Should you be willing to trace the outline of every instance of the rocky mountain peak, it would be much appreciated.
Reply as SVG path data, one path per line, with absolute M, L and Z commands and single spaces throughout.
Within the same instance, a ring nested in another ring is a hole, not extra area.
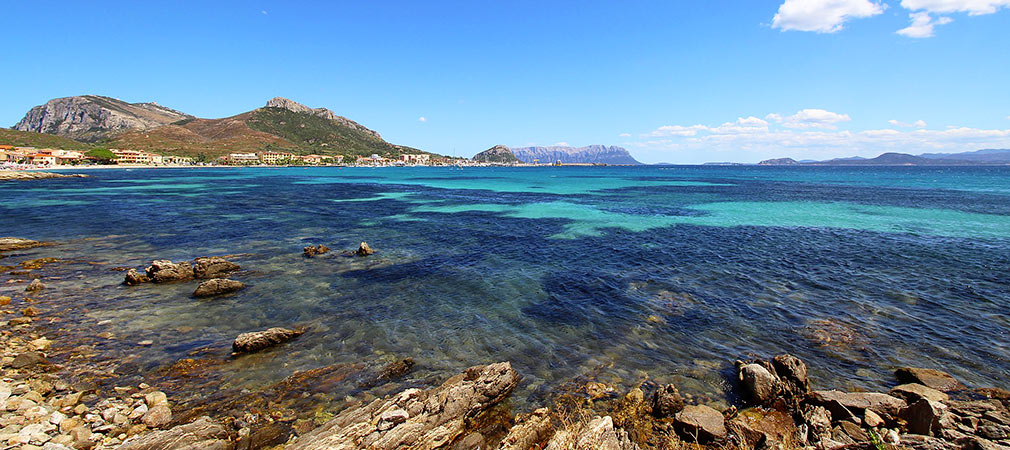
M 519 161 L 510 148 L 504 145 L 497 145 L 489 149 L 479 153 L 473 157 L 474 161 L 490 163 L 515 163 Z
M 14 126 L 15 130 L 54 134 L 78 140 L 93 141 L 127 130 L 134 129 L 144 130 L 158 127 L 193 117 L 181 112 L 152 103 L 131 103 L 108 97 L 92 95 L 86 95 L 53 99 L 42 105 L 35 106 Z
M 377 138 L 382 138 L 378 133 L 363 126 L 352 120 L 337 115 L 332 111 L 326 108 L 312 108 L 292 100 L 282 97 L 274 97 L 267 102 L 265 108 L 279 108 L 288 110 L 293 112 L 309 114 L 337 122 L 342 125 L 367 133 Z

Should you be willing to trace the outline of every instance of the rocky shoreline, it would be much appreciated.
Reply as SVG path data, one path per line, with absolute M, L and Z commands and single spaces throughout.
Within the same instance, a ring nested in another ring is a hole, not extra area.
M 85 178 L 89 175 L 77 174 L 62 174 L 49 172 L 35 171 L 26 171 L 0 170 L 0 181 L 6 181 L 10 180 L 15 181 L 63 178 Z
M 764 360 L 725 362 L 734 375 L 729 382 L 735 400 L 731 407 L 717 409 L 682 394 L 674 384 L 657 385 L 645 379 L 626 392 L 594 380 L 582 380 L 559 392 L 542 408 L 531 411 L 512 411 L 510 396 L 523 378 L 507 361 L 472 367 L 431 387 L 376 391 L 380 396 L 364 395 L 349 400 L 334 416 L 296 410 L 311 407 L 309 392 L 323 393 L 337 383 L 357 383 L 361 391 L 390 384 L 414 369 L 413 359 L 396 360 L 375 372 L 360 364 L 339 364 L 297 373 L 259 392 L 220 391 L 220 396 L 186 400 L 169 398 L 172 386 L 153 386 L 146 383 L 118 385 L 112 372 L 102 384 L 80 375 L 103 372 L 86 358 L 58 357 L 61 343 L 44 324 L 58 322 L 60 311 L 46 309 L 46 288 L 40 281 L 33 291 L 24 279 L 24 295 L 0 298 L 0 317 L 6 325 L 0 333 L 0 449 L 125 449 L 193 449 L 250 450 L 260 448 L 302 450 L 347 449 L 597 449 L 620 450 L 661 448 L 863 450 L 908 448 L 918 450 L 1010 450 L 1010 392 L 996 388 L 969 388 L 946 373 L 930 368 L 896 367 L 894 387 L 887 392 L 847 392 L 819 389 L 844 383 L 809 379 L 804 361 L 787 354 Z M 215 281 L 241 270 L 236 264 L 218 256 L 177 263 L 158 259 L 143 272 L 126 268 L 125 284 Z M 304 329 L 273 328 L 237 336 L 233 349 L 238 356 L 299 337 Z M 0 237 L 0 252 L 25 250 L 48 244 L 22 239 Z M 175 363 L 170 370 L 195 372 L 203 369 L 195 359 Z M 284 399 L 288 414 L 269 407 Z

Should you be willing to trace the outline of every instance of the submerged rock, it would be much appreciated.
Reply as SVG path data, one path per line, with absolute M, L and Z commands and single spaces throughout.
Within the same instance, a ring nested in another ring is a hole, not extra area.
M 320 244 L 315 246 L 310 246 L 304 247 L 303 251 L 303 255 L 310 258 L 319 255 L 327 253 L 331 250 L 323 244 Z
M 45 243 L 28 239 L 9 237 L 0 238 L 0 252 L 5 252 L 10 251 L 27 249 L 49 245 Z
M 899 382 L 904 384 L 913 383 L 917 383 L 939 391 L 946 392 L 965 389 L 965 386 L 952 376 L 944 372 L 938 370 L 932 369 L 906 367 L 895 370 L 895 375 Z
M 119 446 L 117 450 L 234 450 L 234 443 L 230 442 L 228 430 L 223 426 L 204 416 L 191 423 L 177 426 L 167 430 L 154 432 L 129 439 Z
M 355 253 L 358 256 L 367 256 L 373 254 L 374 250 L 370 248 L 366 242 L 361 242 L 358 248 Z
M 501 363 L 471 367 L 462 374 L 452 377 L 440 386 L 430 390 L 408 389 L 394 396 L 376 400 L 366 405 L 349 407 L 322 426 L 302 436 L 287 446 L 286 450 L 315 450 L 367 448 L 376 450 L 417 448 L 432 449 L 445 447 L 463 435 L 472 420 L 502 400 L 516 387 L 519 377 L 507 361 Z
M 129 286 L 134 286 L 150 281 L 147 275 L 140 274 L 136 269 L 131 268 L 126 271 L 124 283 Z
M 653 397 L 652 406 L 652 414 L 659 418 L 668 417 L 672 417 L 684 409 L 684 402 L 677 388 L 672 384 L 668 384 L 658 388 Z
M 303 334 L 305 330 L 294 330 L 277 327 L 263 331 L 253 332 L 240 334 L 233 343 L 233 352 L 237 354 L 254 352 L 275 345 L 289 341 Z
M 25 292 L 38 292 L 45 289 L 45 285 L 38 279 L 33 279 L 33 281 L 26 287 Z
M 192 266 L 187 262 L 174 263 L 168 260 L 155 260 L 146 270 L 146 274 L 153 282 L 157 283 L 177 281 L 184 281 L 193 279 L 195 275 Z
M 201 283 L 194 292 L 194 297 L 207 297 L 236 292 L 246 287 L 246 285 L 239 281 L 227 279 L 219 279 L 215 278 Z
M 29 351 L 17 355 L 10 364 L 10 366 L 17 369 L 28 368 L 42 364 L 48 364 L 48 362 L 42 353 L 34 351 Z
M 237 264 L 229 261 L 221 257 L 203 257 L 194 259 L 193 266 L 194 277 L 198 279 L 207 279 L 218 278 L 223 275 L 240 270 L 242 268 Z

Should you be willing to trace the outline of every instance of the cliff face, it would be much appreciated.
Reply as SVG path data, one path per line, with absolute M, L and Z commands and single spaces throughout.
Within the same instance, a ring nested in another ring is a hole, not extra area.
M 280 97 L 275 97 L 267 102 L 265 108 L 279 108 L 298 113 L 305 113 L 314 115 L 323 118 L 334 121 L 341 125 L 373 136 L 377 138 L 381 138 L 379 133 L 367 128 L 348 118 L 336 115 L 334 112 L 325 108 L 312 108 L 286 98 Z
M 512 148 L 512 151 L 518 159 L 524 162 L 531 163 L 535 160 L 539 160 L 539 163 L 552 163 L 558 161 L 563 163 L 604 164 L 612 164 L 635 165 L 641 164 L 630 155 L 626 149 L 615 146 L 593 145 L 577 148 L 560 146 Z
M 83 141 L 95 141 L 128 130 L 143 130 L 155 128 L 193 117 L 181 112 L 152 103 L 130 103 L 107 97 L 88 95 L 53 99 L 43 105 L 35 106 L 13 128 L 17 130 L 52 134 Z
M 502 145 L 497 145 L 489 149 L 481 152 L 474 156 L 472 160 L 487 163 L 495 163 L 506 164 L 519 162 L 519 159 L 517 158 L 509 147 Z

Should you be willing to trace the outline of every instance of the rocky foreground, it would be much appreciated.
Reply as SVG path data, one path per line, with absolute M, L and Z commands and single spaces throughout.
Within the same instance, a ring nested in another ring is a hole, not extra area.
M 48 172 L 26 171 L 0 170 L 0 181 L 15 180 L 13 181 L 26 180 L 51 179 L 54 178 L 85 178 L 89 175 L 77 174 L 61 174 Z
M 721 411 L 681 395 L 677 386 L 643 383 L 627 392 L 591 380 L 557 395 L 546 407 L 516 414 L 508 399 L 523 377 L 507 362 L 471 367 L 430 389 L 411 388 L 364 400 L 354 400 L 333 416 L 296 426 L 294 415 L 267 416 L 253 413 L 261 399 L 260 393 L 238 393 L 226 401 L 227 409 L 174 401 L 157 387 L 142 383 L 103 389 L 74 375 L 97 370 L 84 358 L 50 362 L 58 343 L 36 324 L 59 313 L 45 310 L 45 286 L 30 291 L 30 284 L 22 298 L 0 297 L 0 313 L 5 325 L 0 333 L 0 449 L 247 450 L 262 448 L 299 450 L 370 449 L 484 449 L 521 450 L 544 449 L 744 449 L 879 450 L 905 448 L 920 450 L 1010 450 L 1010 392 L 998 388 L 968 388 L 950 375 L 934 369 L 908 367 L 896 369 L 894 387 L 887 392 L 847 392 L 821 389 L 836 384 L 829 380 L 810 380 L 805 363 L 792 355 L 779 355 L 768 360 L 736 361 L 732 385 L 739 403 Z M 127 271 L 125 284 L 214 281 L 241 268 L 219 256 L 186 262 L 156 261 L 143 272 Z M 351 383 L 363 369 L 357 365 L 335 365 L 294 374 L 264 394 L 270 399 L 283 398 L 293 385 L 312 386 L 320 393 L 335 383 Z M 291 341 L 306 331 L 273 328 L 238 336 L 232 348 L 238 355 Z M 382 385 L 411 371 L 415 363 L 410 358 L 392 363 L 360 384 L 363 389 Z M 46 244 L 22 239 L 2 238 L 0 252 L 23 250 Z

